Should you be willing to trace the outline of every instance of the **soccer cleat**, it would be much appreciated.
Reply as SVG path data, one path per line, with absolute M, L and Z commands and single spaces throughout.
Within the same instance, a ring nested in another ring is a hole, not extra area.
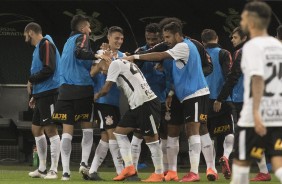
M 97 172 L 93 172 L 95 173 L 89 173 L 88 175 L 88 179 L 94 181 L 104 181 L 104 179 L 103 179 L 99 176 Z
M 49 171 L 45 177 L 43 178 L 46 179 L 57 179 L 58 177 L 57 172 L 56 172 L 53 170 L 49 170 Z
M 208 181 L 213 181 L 218 180 L 218 175 L 213 169 L 209 168 L 208 170 L 207 168 L 206 174 Z
M 271 176 L 268 172 L 267 174 L 263 173 L 258 173 L 255 177 L 250 180 L 251 181 L 271 181 Z
M 33 178 L 44 178 L 46 176 L 47 172 L 47 170 L 43 171 L 43 172 L 38 169 L 34 170 L 36 171 L 30 172 L 29 171 L 29 176 Z
M 229 180 L 231 177 L 231 172 L 229 164 L 229 160 L 224 156 L 222 156 L 219 161 L 219 162 L 222 167 L 222 174 L 223 174 L 225 179 Z
M 135 165 L 131 165 L 129 166 L 124 168 L 120 174 L 114 178 L 112 179 L 115 181 L 120 181 L 124 180 L 124 179 L 137 174 L 136 170 L 134 166 Z
M 196 174 L 192 172 L 187 173 L 184 177 L 183 175 L 183 178 L 179 181 L 182 182 L 193 182 L 200 181 L 200 177 L 199 174 Z
M 165 176 L 165 178 L 164 176 L 165 181 L 173 181 L 171 180 L 175 181 L 178 181 L 179 179 L 176 171 L 168 170 L 168 171 Z
M 65 172 L 62 177 L 61 180 L 66 181 L 70 180 L 70 175 L 69 174 Z
M 140 179 L 137 173 L 134 175 L 130 176 L 125 179 L 127 181 L 141 181 L 141 177 Z
M 80 163 L 79 173 L 85 172 L 88 171 L 87 165 L 83 162 Z
M 149 178 L 148 178 L 144 180 L 140 180 L 143 182 L 163 182 L 164 180 L 164 176 L 165 175 L 161 174 L 152 173 Z

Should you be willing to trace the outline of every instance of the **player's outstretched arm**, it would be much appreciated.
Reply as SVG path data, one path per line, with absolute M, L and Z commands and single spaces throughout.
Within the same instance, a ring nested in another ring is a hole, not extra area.
M 95 101 L 99 98 L 106 95 L 110 90 L 112 85 L 113 85 L 113 82 L 111 81 L 106 81 L 104 85 L 100 91 L 94 95 L 94 101 Z

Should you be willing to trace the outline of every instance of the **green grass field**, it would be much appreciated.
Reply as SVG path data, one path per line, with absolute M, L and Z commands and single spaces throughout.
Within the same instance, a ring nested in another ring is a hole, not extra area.
M 31 178 L 28 176 L 28 172 L 32 171 L 35 169 L 33 167 L 27 166 L 1 166 L 0 164 L 0 184 L 40 184 L 44 183 L 51 184 L 65 183 L 65 182 L 74 184 L 83 183 L 91 183 L 96 181 L 86 181 L 82 179 L 80 174 L 78 172 L 78 168 L 74 167 L 71 168 L 74 169 L 71 174 L 71 180 L 69 181 L 61 181 L 60 178 L 62 174 L 63 173 L 59 172 L 59 178 L 56 180 L 46 180 L 38 178 Z M 113 173 L 113 168 L 101 168 L 100 176 L 104 179 L 106 179 L 106 181 L 100 181 L 97 183 L 110 184 L 115 184 L 119 182 L 116 182 L 112 181 L 112 179 L 115 175 L 114 171 Z M 222 174 L 219 175 L 220 179 L 219 180 L 215 182 L 208 182 L 205 176 L 205 173 L 201 173 L 201 181 L 196 183 L 202 184 L 213 183 L 219 183 L 226 184 L 231 182 L 226 180 L 225 180 Z M 139 172 L 139 176 L 143 179 L 147 178 L 150 174 L 152 171 L 152 169 L 145 169 L 147 170 L 142 170 Z M 264 184 L 262 183 L 271 184 L 279 184 L 278 180 L 276 179 L 274 175 L 272 175 L 272 181 L 270 182 L 251 182 L 251 184 Z M 180 168 L 179 173 L 179 177 L 181 177 L 186 174 L 185 173 L 186 170 Z M 124 183 L 138 183 L 136 182 L 121 182 Z M 251 175 L 252 177 L 256 174 L 252 173 Z M 175 182 L 168 182 L 171 183 L 177 183 Z

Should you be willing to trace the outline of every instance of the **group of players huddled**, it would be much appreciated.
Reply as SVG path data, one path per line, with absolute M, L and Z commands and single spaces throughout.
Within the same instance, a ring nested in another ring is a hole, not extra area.
M 202 151 L 207 166 L 206 176 L 209 181 L 218 180 L 213 139 L 220 135 L 225 137 L 223 144 L 224 151 L 219 160 L 224 178 L 231 179 L 231 170 L 229 164 L 229 155 L 234 151 L 231 184 L 249 184 L 249 173 L 251 161 L 257 161 L 260 172 L 250 181 L 270 181 L 271 177 L 266 165 L 266 156 L 271 159 L 273 171 L 282 184 L 282 81 L 282 44 L 276 39 L 266 34 L 272 10 L 265 2 L 251 2 L 246 5 L 242 13 L 241 26 L 234 29 L 231 35 L 235 52 L 232 54 L 219 46 L 217 33 L 211 29 L 204 29 L 201 34 L 202 43 L 184 35 L 182 31 L 182 21 L 175 17 L 165 18 L 158 23 L 149 23 L 145 29 L 146 45 L 139 48 L 132 55 L 123 53 L 119 50 L 123 43 L 124 36 L 123 29 L 114 25 L 108 29 L 108 43 L 103 43 L 98 51 L 92 51 L 89 38 L 90 26 L 88 18 L 82 15 L 75 15 L 71 21 L 71 34 L 65 44 L 61 56 L 49 34 L 43 37 L 40 25 L 33 22 L 28 24 L 24 30 L 25 40 L 35 47 L 27 88 L 32 97 L 29 104 L 34 110 L 32 126 L 40 162 L 38 169 L 28 174 L 32 177 L 40 177 L 46 179 L 58 179 L 57 170 L 60 153 L 63 169 L 62 180 L 70 180 L 70 159 L 74 126 L 79 122 L 83 133 L 81 145 L 82 149 L 82 156 L 79 171 L 85 180 L 103 180 L 98 174 L 98 169 L 104 160 L 109 149 L 112 156 L 117 175 L 112 179 L 116 181 L 139 181 L 137 168 L 143 138 L 150 151 L 155 170 L 144 182 L 176 181 L 187 182 L 200 181 L 199 169 L 200 155 Z M 180 179 L 177 175 L 177 157 L 179 150 L 179 133 L 184 128 L 188 139 L 191 170 Z M 101 138 L 91 165 L 88 162 L 93 142 L 93 120 L 98 121 L 101 132 Z M 120 91 L 124 93 L 129 105 L 129 109 L 121 118 L 120 113 Z M 47 150 L 47 142 L 45 134 L 50 138 L 51 166 L 48 172 L 46 168 Z M 63 127 L 61 140 L 56 127 L 56 123 L 61 123 Z M 133 135 L 130 143 L 128 136 L 132 131 Z M 281 40 L 281 26 L 277 32 Z

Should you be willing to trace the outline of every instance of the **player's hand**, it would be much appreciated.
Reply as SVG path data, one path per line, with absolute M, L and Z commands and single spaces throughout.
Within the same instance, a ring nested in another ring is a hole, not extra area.
M 99 100 L 99 93 L 95 93 L 94 96 L 93 101 L 95 102 L 98 98 Z
M 128 56 L 121 58 L 130 62 L 133 62 L 134 60 L 134 56 L 132 54 L 131 56 Z
M 154 67 L 156 71 L 157 70 L 161 72 L 165 71 L 164 70 L 164 68 L 162 64 L 161 63 L 157 63 Z
M 32 109 L 36 108 L 35 107 L 35 101 L 34 97 L 32 97 L 29 102 L 29 107 Z
M 213 105 L 213 109 L 215 112 L 219 112 L 221 109 L 221 107 L 222 103 L 216 100 Z
M 261 116 L 259 112 L 253 112 L 253 116 L 255 125 L 254 129 L 255 127 L 255 132 L 262 137 L 266 135 L 267 131 L 266 127 L 264 126 L 262 121 Z
M 166 110 L 169 111 L 171 107 L 172 100 L 172 96 L 167 96 L 166 100 L 165 104 L 166 102 Z
M 132 55 L 128 52 L 123 53 L 127 56 L 128 56 Z
M 27 91 L 30 96 L 32 93 L 32 82 L 31 84 L 28 80 L 27 87 Z
M 100 47 L 101 50 L 110 50 L 110 45 L 107 43 L 102 43 L 102 45 Z

